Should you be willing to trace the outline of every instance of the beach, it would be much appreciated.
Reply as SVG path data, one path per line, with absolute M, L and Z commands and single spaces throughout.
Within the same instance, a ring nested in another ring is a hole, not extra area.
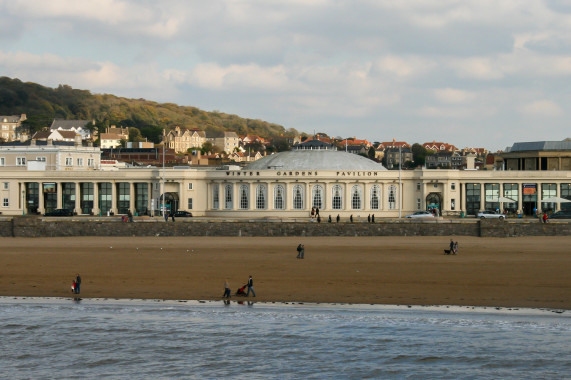
M 233 294 L 252 274 L 256 296 L 255 301 L 370 304 L 421 305 L 450 305 L 571 309 L 571 237 L 528 237 L 506 238 L 449 237 L 165 237 L 76 237 L 72 238 L 0 238 L 0 296 L 72 297 L 71 284 L 77 272 L 82 276 L 81 298 L 124 298 L 141 299 L 212 300 L 221 299 L 225 278 L 229 281 L 234 300 L 242 300 Z M 451 239 L 459 242 L 459 255 L 444 255 L 443 250 L 448 248 Z M 296 246 L 301 243 L 305 245 L 305 260 L 296 259 Z

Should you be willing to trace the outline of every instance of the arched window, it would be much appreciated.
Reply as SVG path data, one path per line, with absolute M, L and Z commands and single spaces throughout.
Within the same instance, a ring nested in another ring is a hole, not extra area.
M 396 202 L 397 196 L 396 192 L 397 190 L 396 186 L 392 185 L 388 187 L 390 188 L 389 189 L 388 199 L 389 205 L 389 209 L 392 210 L 396 209 Z
M 342 203 L 343 199 L 342 194 L 342 187 L 339 185 L 334 185 L 332 189 L 332 209 L 333 209 L 337 210 L 342 209 Z
M 374 210 L 378 210 L 380 207 L 380 186 L 378 185 L 373 185 L 371 189 L 370 196 L 370 208 Z
M 352 187 L 351 194 L 351 201 L 352 209 L 357 210 L 361 209 L 361 203 L 362 205 L 361 198 L 362 200 L 361 188 L 359 185 L 355 185 Z
M 266 197 L 267 199 L 266 190 L 266 186 L 262 184 L 258 184 L 256 188 L 256 209 L 266 209 Z
M 285 208 L 284 199 L 284 194 L 285 190 L 283 185 L 276 185 L 274 188 L 274 209 L 276 209 L 281 210 Z
M 231 183 L 224 186 L 224 199 L 225 203 L 224 208 L 227 209 L 233 209 L 233 191 Z
M 212 187 L 212 208 L 215 209 L 219 209 L 219 195 L 220 197 L 219 185 L 217 184 L 213 184 Z
M 320 185 L 315 185 L 312 190 L 312 207 L 319 208 L 317 209 L 322 209 L 323 203 L 323 187 Z
M 293 187 L 293 208 L 297 210 L 302 209 L 303 209 L 304 205 L 303 204 L 303 199 L 304 195 L 303 188 L 300 184 L 298 184 Z
M 240 209 L 249 209 L 249 186 L 245 184 L 241 184 L 239 190 L 240 188 L 240 199 L 239 206 L 240 204 Z

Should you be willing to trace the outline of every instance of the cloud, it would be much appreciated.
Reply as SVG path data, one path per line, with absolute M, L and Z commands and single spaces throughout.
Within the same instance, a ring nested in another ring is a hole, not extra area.
M 434 89 L 434 95 L 439 101 L 444 103 L 459 104 L 469 102 L 474 100 L 476 96 L 473 92 L 457 89 L 447 88 Z
M 561 107 L 556 103 L 552 101 L 548 100 L 538 100 L 524 105 L 518 110 L 525 115 L 539 117 L 558 117 L 563 115 L 563 111 Z

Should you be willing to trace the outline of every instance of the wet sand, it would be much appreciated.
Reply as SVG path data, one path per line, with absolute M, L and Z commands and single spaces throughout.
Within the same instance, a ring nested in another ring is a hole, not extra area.
M 0 296 L 31 296 L 72 297 L 71 283 L 78 271 L 82 277 L 82 298 L 114 298 L 200 300 L 221 299 L 225 277 L 230 282 L 233 293 L 248 280 L 248 274 L 253 276 L 256 301 L 423 305 L 459 305 L 571 309 L 571 237 L 482 238 L 472 237 L 453 237 L 460 245 L 459 255 L 443 255 L 443 250 L 449 246 L 450 237 L 310 237 L 300 238 L 176 237 L 112 238 L 79 237 L 75 238 L 0 238 Z M 296 259 L 296 245 L 305 244 L 306 255 L 304 260 Z M 233 296 L 233 300 L 243 299 Z

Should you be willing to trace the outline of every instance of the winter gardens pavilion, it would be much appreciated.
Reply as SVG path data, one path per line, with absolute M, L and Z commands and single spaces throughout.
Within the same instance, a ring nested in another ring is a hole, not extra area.
M 362 217 L 373 214 L 378 218 L 403 216 L 418 210 L 437 207 L 442 215 L 474 214 L 483 209 L 522 210 L 529 215 L 534 210 L 554 210 L 571 204 L 546 202 L 541 200 L 556 197 L 571 199 L 571 170 L 426 170 L 386 170 L 382 165 L 364 157 L 337 150 L 329 145 L 316 140 L 297 145 L 293 150 L 267 156 L 245 167 L 200 168 L 188 167 L 180 168 L 145 167 L 107 168 L 101 162 L 100 148 L 71 143 L 32 141 L 0 146 L 0 210 L 3 215 L 41 214 L 57 208 L 69 209 L 80 215 L 126 214 L 129 210 L 136 215 L 158 214 L 163 201 L 172 210 L 190 210 L 196 216 L 239 218 L 308 217 L 312 207 L 319 207 L 321 216 Z

